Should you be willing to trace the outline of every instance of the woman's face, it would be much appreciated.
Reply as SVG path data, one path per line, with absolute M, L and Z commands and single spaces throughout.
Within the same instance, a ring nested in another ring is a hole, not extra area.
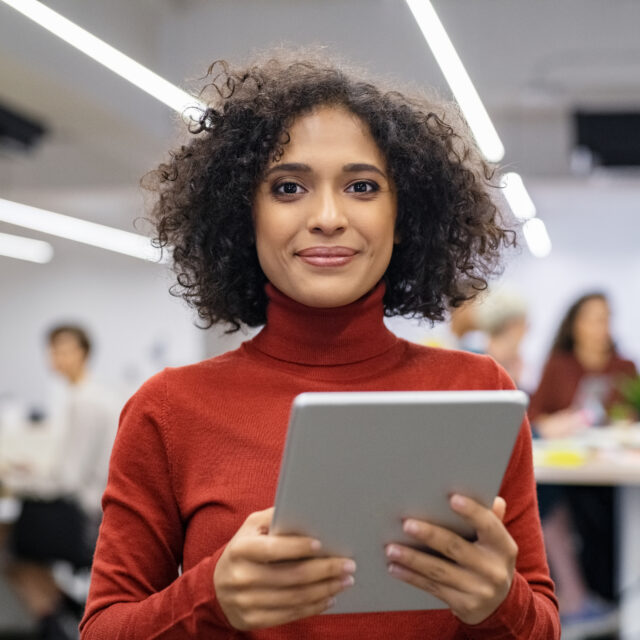
M 383 276 L 392 254 L 397 206 L 396 196 L 383 154 L 360 119 L 344 108 L 322 107 L 297 119 L 289 130 L 290 142 L 285 145 L 282 157 L 268 166 L 256 192 L 253 209 L 258 260 L 267 278 L 278 289 L 296 301 L 311 307 L 334 307 L 346 305 L 360 298 L 373 288 Z
M 585 301 L 580 307 L 576 316 L 573 328 L 575 346 L 585 349 L 591 349 L 600 351 L 608 349 L 611 345 L 610 328 L 610 312 L 609 307 L 606 301 L 600 298 L 592 298 Z

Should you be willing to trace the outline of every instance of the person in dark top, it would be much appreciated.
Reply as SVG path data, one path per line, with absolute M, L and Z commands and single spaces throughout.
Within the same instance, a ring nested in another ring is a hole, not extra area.
M 620 380 L 637 375 L 634 363 L 621 357 L 617 352 L 610 331 L 610 309 L 606 296 L 598 291 L 582 295 L 571 305 L 560 325 L 538 387 L 531 399 L 529 415 L 535 433 L 542 438 L 559 438 L 573 435 L 588 427 L 607 424 L 609 408 L 620 399 L 618 388 Z M 603 628 L 615 625 L 614 608 L 605 605 L 594 596 L 594 592 L 608 600 L 615 599 L 613 545 L 615 533 L 613 529 L 613 489 L 608 487 L 540 485 L 537 490 L 548 558 L 557 589 L 564 628 L 591 621 Z M 577 554 L 573 541 L 577 532 L 581 539 L 581 553 Z

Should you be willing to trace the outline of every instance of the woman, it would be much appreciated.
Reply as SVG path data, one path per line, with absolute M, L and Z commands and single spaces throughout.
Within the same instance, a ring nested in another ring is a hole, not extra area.
M 590 425 L 607 423 L 607 411 L 620 396 L 616 389 L 620 380 L 637 375 L 635 365 L 631 361 L 624 359 L 617 353 L 610 333 L 610 309 L 605 295 L 599 292 L 584 294 L 570 306 L 560 325 L 537 390 L 531 400 L 529 415 L 540 435 L 549 438 L 571 435 Z
M 582 296 L 571 305 L 561 322 L 537 390 L 531 400 L 529 416 L 538 435 L 546 439 L 571 436 L 590 426 L 606 424 L 608 410 L 620 397 L 616 389 L 621 379 L 637 375 L 634 364 L 617 353 L 610 333 L 610 309 L 605 294 L 593 292 Z M 538 488 L 540 509 L 549 561 L 557 586 L 564 629 L 573 624 L 583 626 L 586 621 L 606 633 L 608 627 L 617 627 L 615 609 L 604 604 L 590 592 L 591 588 L 607 599 L 613 599 L 615 594 L 613 582 L 614 571 L 613 490 L 607 487 L 570 487 L 543 485 Z M 573 544 L 575 527 L 579 534 L 589 533 L 582 538 L 582 569 Z
M 391 576 L 439 596 L 447 610 L 323 616 L 337 594 L 357 581 L 357 568 L 349 558 L 323 557 L 321 540 L 268 534 L 291 400 L 302 391 L 421 389 L 511 388 L 507 376 L 487 358 L 420 347 L 396 338 L 383 324 L 383 314 L 417 314 L 439 320 L 446 306 L 463 302 L 462 288 L 471 279 L 480 289 L 511 235 L 501 227 L 483 176 L 487 167 L 442 116 L 442 106 L 353 79 L 332 65 L 308 60 L 289 63 L 281 58 L 231 73 L 225 64 L 212 66 L 214 103 L 203 113 L 193 139 L 147 180 L 159 195 L 154 211 L 160 245 L 171 245 L 180 286 L 206 322 L 266 327 L 235 351 L 197 365 L 165 371 L 148 381 L 124 408 L 113 456 L 87 612 L 81 626 L 83 638 L 495 638 L 559 638 L 556 606 L 545 562 L 537 513 L 528 433 L 523 425 L 499 498 L 490 510 L 459 495 L 451 503 L 479 532 L 474 544 L 427 523 L 408 520 L 403 526 L 414 538 L 442 552 L 442 559 L 392 544 L 385 551 Z

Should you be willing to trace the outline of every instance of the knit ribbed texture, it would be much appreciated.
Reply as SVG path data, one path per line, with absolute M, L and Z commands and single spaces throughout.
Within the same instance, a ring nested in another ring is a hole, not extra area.
M 560 637 L 557 608 L 546 564 L 537 510 L 528 423 L 523 424 L 500 493 L 507 501 L 506 525 L 519 546 L 517 571 L 509 596 L 489 618 L 477 626 L 462 625 L 448 610 L 319 616 L 270 629 L 241 634 L 229 626 L 217 602 L 213 582 L 214 567 L 224 547 L 250 513 L 273 505 L 291 403 L 300 392 L 339 390 L 416 390 L 513 388 L 508 376 L 487 357 L 417 346 L 395 337 L 383 325 L 383 284 L 362 299 L 339 309 L 314 309 L 298 304 L 269 285 L 268 325 L 255 338 L 234 351 L 195 365 L 166 370 L 147 381 L 125 406 L 112 456 L 109 483 L 103 501 L 104 517 L 94 563 L 91 589 L 82 628 L 82 640 L 210 639 L 243 638 L 271 640 L 424 640 L 520 638 L 530 640 L 552 640 Z

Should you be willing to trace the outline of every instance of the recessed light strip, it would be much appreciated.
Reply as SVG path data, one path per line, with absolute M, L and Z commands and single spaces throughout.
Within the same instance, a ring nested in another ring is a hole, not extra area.
M 503 158 L 505 150 L 492 122 L 443 25 L 429 0 L 406 0 L 406 1 L 457 101 L 472 131 L 479 148 L 487 159 L 491 162 L 498 162 Z
M 504 174 L 501 178 L 500 185 L 503 189 L 503 193 L 516 218 L 523 220 L 527 220 L 536 216 L 536 208 L 526 189 L 523 181 L 520 175 L 514 172 L 510 172 Z
M 531 218 L 524 223 L 523 228 L 523 232 L 529 249 L 534 256 L 539 258 L 543 258 L 549 255 L 552 247 L 550 238 L 544 223 L 540 218 Z
M 0 199 L 0 221 L 97 247 L 153 262 L 160 262 L 161 251 L 153 247 L 148 237 L 92 222 L 3 199 Z
M 37 23 L 41 26 L 106 67 L 181 114 L 188 115 L 189 108 L 204 108 L 202 102 L 145 67 L 37 0 L 0 0 Z
M 53 247 L 49 243 L 42 241 L 23 237 L 10 234 L 0 233 L 0 255 L 3 256 L 43 264 L 49 262 L 53 256 Z

